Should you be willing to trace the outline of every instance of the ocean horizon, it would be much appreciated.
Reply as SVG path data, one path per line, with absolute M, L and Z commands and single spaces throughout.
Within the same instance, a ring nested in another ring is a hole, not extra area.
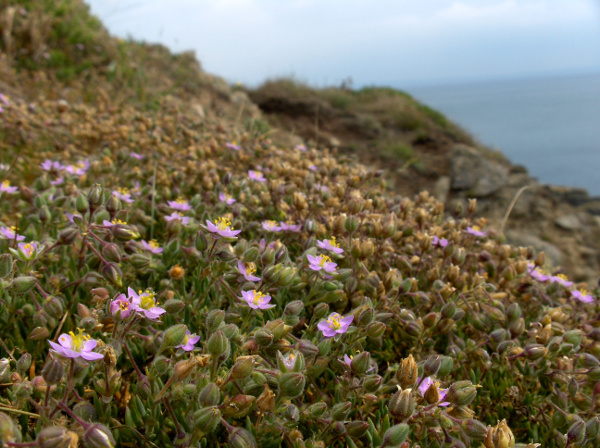
M 600 170 L 600 72 L 575 75 L 543 76 L 518 79 L 496 80 L 408 87 L 396 86 L 429 106 L 441 112 L 472 135 L 475 140 L 487 146 L 500 151 L 513 163 L 525 166 L 531 175 L 543 183 L 588 189 L 589 195 L 600 196 L 599 174 Z

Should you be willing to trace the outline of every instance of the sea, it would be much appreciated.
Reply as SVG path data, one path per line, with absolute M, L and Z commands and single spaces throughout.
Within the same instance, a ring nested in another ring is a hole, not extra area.
M 398 86 L 420 101 L 441 112 L 471 134 L 478 142 L 502 152 L 514 163 L 525 166 L 531 175 L 543 183 L 584 188 L 593 196 L 600 196 L 600 73 L 555 76 L 409 87 Z

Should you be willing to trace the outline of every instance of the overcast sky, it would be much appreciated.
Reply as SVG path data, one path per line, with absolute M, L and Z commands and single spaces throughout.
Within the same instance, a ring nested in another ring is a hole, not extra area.
M 351 76 L 356 87 L 375 84 L 399 87 L 453 81 L 526 76 L 544 74 L 600 71 L 600 0 L 86 0 L 112 33 L 119 36 L 163 43 L 175 51 L 194 50 L 205 71 L 225 77 L 230 82 L 240 82 L 254 86 L 268 78 L 294 75 L 297 79 L 319 86 L 337 84 Z

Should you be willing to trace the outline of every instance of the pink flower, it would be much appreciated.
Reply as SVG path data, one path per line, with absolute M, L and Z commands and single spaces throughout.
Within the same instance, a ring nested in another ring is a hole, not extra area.
M 144 240 L 141 240 L 141 244 L 143 248 L 153 253 L 154 254 L 160 254 L 163 252 L 163 248 L 160 247 L 156 240 L 151 240 L 148 242 Z
M 330 314 L 330 315 L 326 321 L 321 321 L 317 326 L 318 329 L 323 332 L 324 337 L 332 337 L 337 334 L 341 334 L 345 333 L 348 329 L 354 318 L 354 316 L 350 316 L 344 317 L 339 314 L 334 312 Z
M 62 185 L 64 182 L 64 178 L 62 177 L 58 177 L 58 178 L 50 182 L 51 185 L 55 186 Z
M 174 208 L 172 209 L 183 211 L 187 211 L 192 209 L 192 206 L 185 200 L 181 198 L 179 198 L 175 201 L 168 201 L 168 203 L 169 207 Z
M 128 223 L 119 219 L 114 219 L 111 221 L 105 220 L 103 221 L 103 225 L 107 227 L 112 228 L 113 226 L 120 225 L 126 226 L 127 224 Z M 73 217 L 76 216 L 80 216 L 78 215 L 72 215 Z
M 82 220 L 82 216 L 78 214 L 65 213 L 65 215 L 67 218 L 71 223 L 75 223 L 75 218 L 78 218 L 78 222 Z M 109 221 L 104 221 L 103 225 L 106 225 L 106 222 L 107 222 L 110 224 L 111 228 L 113 224 L 109 222 Z
M 130 152 L 129 156 L 138 160 L 142 160 L 144 156 L 136 152 Z
M 293 369 L 295 366 L 297 359 L 297 354 L 293 352 L 291 352 L 286 355 L 288 356 L 281 356 L 281 360 L 286 368 L 289 369 Z
M 230 205 L 236 202 L 236 200 L 231 196 L 225 193 L 221 192 L 219 195 L 219 199 L 220 201 L 225 203 L 228 205 Z
M 18 246 L 18 251 L 20 255 L 24 258 L 28 260 L 35 258 L 39 248 L 36 242 L 32 242 L 28 243 L 19 242 L 17 246 Z
M 550 276 L 546 275 L 543 270 L 532 263 L 528 263 L 529 271 L 529 273 L 532 277 L 541 282 L 545 282 L 550 279 Z
M 278 232 L 282 230 L 280 226 L 278 226 L 276 221 L 270 220 L 266 220 L 268 221 L 263 221 L 262 224 L 263 229 L 264 229 L 271 232 Z
M 4 180 L 0 185 L 0 192 L 5 192 L 11 194 L 15 193 L 18 191 L 18 187 L 14 186 L 10 186 L 10 182 L 8 180 Z
M 79 332 L 76 336 L 72 331 L 68 334 L 62 333 L 58 339 L 58 343 L 48 341 L 53 349 L 52 351 L 68 358 L 82 358 L 89 361 L 103 359 L 104 355 L 92 351 L 97 345 L 97 341 L 91 338 L 80 329 L 78 329 Z
M 10 105 L 10 101 L 9 101 L 7 96 L 3 94 L 0 94 L 0 101 L 5 105 Z
M 242 148 L 238 145 L 236 141 L 232 141 L 234 142 L 227 142 L 226 145 L 227 148 L 232 149 L 236 151 L 240 151 Z
M 221 236 L 225 238 L 238 238 L 235 236 L 242 232 L 239 230 L 235 230 L 231 227 L 232 225 L 230 220 L 226 218 L 221 217 L 216 219 L 215 224 L 208 220 L 206 220 L 206 228 L 212 233 L 216 233 Z
M 250 291 L 242 291 L 242 299 L 247 303 L 250 308 L 255 309 L 268 309 L 276 306 L 267 304 L 271 301 L 271 296 L 267 295 L 255 290 Z
M 318 271 L 324 270 L 324 272 L 331 273 L 336 272 L 337 264 L 332 262 L 330 257 L 323 255 L 319 255 L 315 257 L 307 253 L 307 257 L 309 262 L 309 268 L 313 270 Z
M 296 149 L 303 152 L 307 151 L 307 149 L 305 145 L 299 145 L 301 144 L 297 145 L 296 144 L 295 149 Z
M 112 191 L 113 192 L 111 193 L 124 202 L 128 203 L 132 203 L 135 201 L 131 198 L 131 194 L 128 188 L 117 188 L 117 189 Z
M 316 165 L 312 164 L 311 163 L 308 167 L 309 170 L 313 171 L 317 171 L 318 169 Z
M 334 237 L 329 238 L 331 239 L 317 240 L 317 246 L 322 249 L 330 251 L 336 254 L 339 254 L 344 253 L 344 250 L 340 248 L 339 244 L 336 242 L 336 238 Z
M 584 303 L 592 303 L 594 302 L 594 298 L 587 290 L 583 289 L 584 290 L 574 290 L 570 291 L 571 295 L 571 296 Z
M 263 175 L 263 174 L 261 171 L 249 170 L 248 173 L 250 179 L 255 180 L 259 182 L 266 182 L 267 180 Z
M 442 247 L 446 247 L 447 246 L 449 242 L 448 240 L 444 238 L 440 238 L 437 236 L 433 236 L 432 243 L 434 245 Z
M 439 388 L 439 382 L 435 382 L 431 377 L 426 377 L 420 384 L 418 389 L 420 394 L 424 397 L 428 389 L 433 386 L 437 388 L 439 393 L 439 399 L 438 406 L 448 406 L 451 404 L 448 402 L 441 402 L 446 397 L 447 393 L 447 389 L 443 389 Z M 420 378 L 417 380 L 420 381 Z
M 25 236 L 19 235 L 16 232 L 16 228 L 13 226 L 9 227 L 0 227 L 0 232 L 5 238 L 10 240 L 13 239 L 17 241 L 23 241 L 25 238 Z
M 86 173 L 86 172 L 89 168 L 90 164 L 89 163 L 89 159 L 86 159 L 82 162 L 80 162 L 74 165 L 68 165 L 63 168 L 69 173 L 74 175 L 81 176 Z
M 56 161 L 51 161 L 50 159 L 46 159 L 42 164 L 41 162 L 41 167 L 46 171 L 60 171 L 64 169 L 65 168 L 60 162 Z
M 173 212 L 170 216 L 165 216 L 165 220 L 168 221 L 177 220 L 181 221 L 182 226 L 183 225 L 187 225 L 189 223 L 190 219 L 189 217 L 186 217 L 182 215 L 183 214 L 177 212 Z
M 157 305 L 154 292 L 148 289 L 143 292 L 140 290 L 138 295 L 130 286 L 128 289 L 128 297 L 132 304 L 134 310 L 144 315 L 148 320 L 156 320 L 167 311 Z
M 550 277 L 550 281 L 553 283 L 558 283 L 565 287 L 569 287 L 573 285 L 574 284 L 573 282 L 568 280 L 568 279 L 565 275 L 561 274 L 560 274 L 555 275 Z
M 181 345 L 176 346 L 176 348 L 180 348 L 188 352 L 194 350 L 195 346 L 196 343 L 200 340 L 200 336 L 193 334 L 192 334 L 188 329 L 183 342 Z
M 287 223 L 285 222 L 280 222 L 280 229 L 284 231 L 297 232 L 299 232 L 301 228 L 301 224 L 294 224 L 288 221 Z
M 260 277 L 257 277 L 253 275 L 256 270 L 253 266 L 253 264 L 245 264 L 241 262 L 243 261 L 238 261 L 238 270 L 241 275 L 248 281 L 252 282 L 256 282 L 261 280 Z
M 475 236 L 482 237 L 487 235 L 487 232 L 481 231 L 479 227 L 477 226 L 469 226 L 468 228 L 467 226 L 466 232 L 470 234 Z
M 319 184 L 315 184 L 315 188 L 319 191 L 324 193 L 325 192 L 329 191 L 329 188 L 326 186 Z
M 132 304 L 129 298 L 124 294 L 120 294 L 110 303 L 109 310 L 112 316 L 115 318 L 120 311 L 120 319 L 127 319 L 130 315 L 133 309 Z

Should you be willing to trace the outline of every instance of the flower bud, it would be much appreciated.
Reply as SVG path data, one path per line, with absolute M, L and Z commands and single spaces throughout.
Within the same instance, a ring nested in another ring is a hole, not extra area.
M 358 226 L 358 221 L 356 217 L 352 216 L 348 216 L 345 221 L 344 226 L 347 232 L 351 234 L 357 230 Z
M 121 252 L 119 246 L 113 243 L 108 243 L 103 246 L 102 251 L 102 256 L 107 260 L 111 262 L 119 263 L 121 260 Z
M 36 278 L 29 276 L 21 276 L 13 279 L 10 285 L 10 287 L 20 294 L 24 294 L 30 291 L 34 287 L 36 283 Z
M 43 306 L 44 310 L 53 318 L 58 319 L 62 317 L 64 311 L 62 302 L 59 298 L 52 296 L 48 296 L 45 300 Z
M 40 448 L 68 448 L 71 446 L 72 438 L 72 434 L 66 428 L 59 426 L 49 426 L 40 431 L 36 439 L 37 446 Z
M 86 213 L 89 207 L 89 205 L 88 201 L 85 196 L 81 195 L 78 195 L 76 199 L 75 206 L 78 212 L 82 215 Z
M 162 343 L 158 353 L 160 353 L 169 348 L 178 346 L 182 344 L 188 331 L 187 325 L 182 324 L 178 324 L 170 327 L 165 331 Z
M 63 245 L 68 245 L 74 242 L 79 233 L 78 228 L 74 226 L 70 226 L 62 230 L 59 234 L 58 238 L 58 242 Z
M 319 355 L 324 356 L 328 355 L 331 349 L 332 343 L 332 338 L 326 338 L 319 342 L 318 346 L 317 346 L 319 351 Z
M 159 356 L 156 356 L 152 364 L 152 365 L 154 369 L 158 375 L 161 375 L 167 372 L 171 364 L 171 360 L 161 355 L 157 355 Z
M 319 402 L 309 406 L 306 411 L 306 412 L 310 417 L 315 418 L 315 419 L 320 417 L 326 412 L 327 408 L 327 404 L 323 402 Z
M 109 281 L 118 287 L 122 287 L 122 274 L 121 270 L 117 264 L 113 263 L 107 263 L 102 269 L 102 275 Z
M 261 347 L 267 347 L 271 345 L 274 339 L 273 334 L 271 331 L 265 328 L 260 328 L 255 332 L 254 336 L 256 343 Z
M 370 426 L 367 422 L 355 420 L 348 423 L 347 422 L 346 429 L 349 436 L 355 438 L 359 438 L 365 435 L 368 430 Z
M 395 425 L 388 429 L 384 435 L 383 440 L 381 447 L 382 448 L 390 446 L 397 446 L 403 443 L 407 437 L 410 431 L 409 425 L 403 423 L 401 424 Z
M 383 381 L 383 378 L 379 375 L 370 375 L 365 378 L 363 385 L 363 386 L 366 391 L 370 393 L 374 393 L 375 392 L 380 388 Z
M 351 369 L 354 373 L 359 374 L 365 374 L 371 367 L 370 363 L 371 361 L 370 353 L 366 351 L 363 351 L 352 358 L 351 365 Z
M 418 367 L 411 353 L 407 358 L 402 359 L 398 370 L 396 376 L 400 384 L 403 389 L 410 388 L 416 385 L 418 377 Z
M 101 205 L 102 205 L 103 199 L 103 193 L 101 185 L 95 183 L 90 189 L 87 199 L 89 201 L 90 207 L 93 211 Z
M 333 420 L 340 421 L 344 421 L 348 416 L 352 409 L 352 403 L 348 401 L 346 402 L 340 403 L 333 406 L 331 410 L 331 416 Z
M 220 390 L 218 386 L 214 383 L 210 382 L 202 389 L 200 393 L 198 398 L 201 405 L 206 407 L 211 406 L 217 406 L 220 402 Z
M 10 376 L 10 362 L 7 358 L 4 358 L 0 359 L 0 383 L 4 383 L 7 382 Z
M 484 444 L 486 448 L 512 448 L 515 444 L 515 440 L 512 432 L 506 423 L 506 420 L 503 420 L 494 427 L 489 427 L 486 436 L 484 440 Z
M 181 380 L 187 378 L 191 373 L 193 369 L 197 366 L 198 362 L 195 357 L 190 359 L 179 361 L 174 368 L 174 372 L 173 377 L 177 380 Z
M 286 331 L 285 325 L 282 319 L 277 319 L 277 320 L 266 322 L 268 323 L 264 326 L 272 332 L 273 336 L 273 340 L 276 341 L 280 340 L 281 338 L 285 336 L 285 329 Z
M 228 400 L 222 405 L 223 413 L 227 416 L 235 418 L 240 418 L 246 416 L 251 409 L 256 399 L 257 398 L 251 395 L 239 394 Z
M 286 397 L 291 399 L 299 396 L 303 393 L 306 381 L 304 375 L 297 372 L 288 372 L 280 375 L 279 382 L 279 389 L 281 394 Z
M 371 322 L 367 327 L 366 331 L 368 336 L 372 338 L 377 338 L 381 337 L 384 333 L 386 329 L 386 325 L 382 322 L 376 321 L 375 322 Z
M 447 391 L 446 400 L 458 406 L 465 406 L 471 403 L 475 398 L 477 394 L 476 388 L 470 381 L 466 380 L 464 381 L 460 381 L 453 383 Z
M 255 358 L 254 356 L 239 356 L 236 362 L 230 371 L 230 376 L 231 380 L 240 380 L 248 377 L 252 372 L 254 368 Z
M 487 433 L 487 427 L 479 421 L 472 419 L 465 419 L 461 424 L 463 431 L 471 438 L 477 440 L 485 440 Z
M 16 364 L 16 367 L 19 372 L 27 372 L 27 371 L 30 367 L 32 363 L 32 358 L 31 354 L 27 353 L 23 353 L 18 360 Z
M 547 352 L 547 351 L 546 347 L 540 344 L 530 344 L 524 348 L 524 355 L 530 360 L 536 360 L 544 356 Z
M 407 389 L 403 390 L 398 390 L 390 399 L 388 406 L 388 410 L 396 419 L 401 420 L 405 420 L 409 418 L 413 415 L 416 405 L 411 389 Z
M 440 356 L 440 362 L 441 360 L 440 368 L 437 374 L 439 378 L 443 377 L 447 375 L 453 370 L 454 364 L 454 360 L 452 357 L 448 356 Z
M 593 440 L 597 438 L 600 433 L 600 417 L 596 416 L 597 417 L 592 417 L 586 424 L 586 439 L 589 440 Z
M 11 255 L 7 253 L 3 253 L 5 254 L 0 255 L 0 278 L 3 279 L 7 277 L 12 273 L 13 265 L 13 260 Z
M 223 321 L 225 316 L 225 311 L 218 309 L 214 309 L 216 310 L 211 310 L 208 314 L 206 318 L 206 323 L 208 331 L 211 332 L 215 331 L 220 325 Z
M 202 432 L 206 434 L 211 432 L 215 430 L 221 419 L 221 414 L 219 409 L 215 407 L 206 407 L 199 410 L 194 413 L 194 422 L 197 428 Z
M 146 255 L 137 253 L 131 255 L 129 259 L 130 264 L 135 268 L 138 269 L 144 269 L 148 268 L 151 264 L 151 258 Z
M 322 319 L 328 314 L 329 310 L 329 305 L 325 303 L 318 303 L 320 304 L 316 305 L 313 311 L 313 318 L 316 320 L 320 320 Z
M 90 402 L 83 401 L 76 404 L 73 408 L 73 413 L 83 420 L 89 422 L 93 421 L 97 419 L 97 413 L 95 407 Z
M 140 237 L 139 233 L 135 231 L 132 227 L 122 224 L 116 224 L 111 227 L 111 231 L 116 240 L 121 241 L 128 241 L 134 239 L 136 239 Z M 168 223 L 175 222 L 179 222 L 179 220 L 173 220 Z
M 232 448 L 257 448 L 256 442 L 253 435 L 248 431 L 244 429 L 240 428 L 235 428 L 230 432 L 228 440 L 228 446 Z
M 309 356 L 317 356 L 319 353 L 319 349 L 309 340 L 307 340 L 301 339 L 298 345 L 298 350 L 304 355 L 308 357 Z
M 572 424 L 569 429 L 567 433 L 567 446 L 578 444 L 584 441 L 586 437 L 586 425 L 584 421 L 580 420 Z
M 110 430 L 105 426 L 96 422 L 95 424 L 89 426 L 85 431 L 83 437 L 84 442 L 88 447 L 93 448 L 115 448 L 115 441 Z
M 50 357 L 44 366 L 42 370 L 42 376 L 48 385 L 54 385 L 58 384 L 62 380 L 64 373 L 64 367 L 62 363 L 58 358 Z
M 289 316 L 296 316 L 300 314 L 304 309 L 304 303 L 300 300 L 296 300 L 287 304 L 284 310 L 284 315 Z
M 437 375 L 441 365 L 441 360 L 439 355 L 435 355 L 427 358 L 423 364 L 424 376 L 433 376 Z
M 122 209 L 122 204 L 121 199 L 114 195 L 111 195 L 108 200 L 105 207 L 106 209 L 109 213 L 111 217 L 114 217 L 116 213 Z
M 209 337 L 207 344 L 208 351 L 213 357 L 217 358 L 225 354 L 230 348 L 229 341 L 222 331 L 218 330 Z

